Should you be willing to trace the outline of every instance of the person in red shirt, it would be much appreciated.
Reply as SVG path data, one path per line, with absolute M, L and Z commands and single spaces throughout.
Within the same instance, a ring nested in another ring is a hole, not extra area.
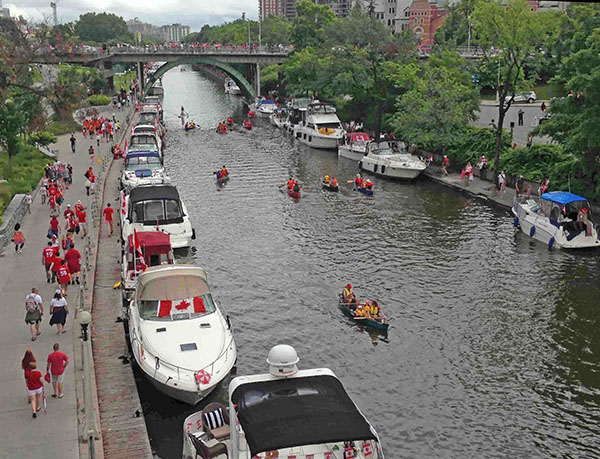
M 62 264 L 63 260 L 60 256 L 58 247 L 56 247 L 57 252 L 55 256 L 52 261 L 51 267 L 53 278 L 54 279 L 58 280 L 57 272 L 59 268 Z
M 75 213 L 70 204 L 67 204 L 67 207 L 65 211 L 64 210 L 64 215 L 65 219 L 68 219 L 68 217 L 75 214 Z
M 35 361 L 29 363 L 29 370 L 25 372 L 25 376 L 27 387 L 29 400 L 31 404 L 33 414 L 32 415 L 33 419 L 37 417 L 36 413 L 41 409 L 40 399 L 43 391 L 43 377 L 41 372 L 37 370 L 37 365 Z
M 79 278 L 80 270 L 80 264 L 81 254 L 75 248 L 74 243 L 71 248 L 66 252 L 64 257 L 68 267 L 71 277 L 70 282 L 73 286 L 75 283 L 80 284 Z
M 82 237 L 85 237 L 87 234 L 87 226 L 86 224 L 87 216 L 86 212 L 82 209 L 78 209 L 76 212 L 78 222 L 79 222 L 80 231 L 83 231 Z
M 58 283 L 60 287 L 62 295 L 67 297 L 67 289 L 71 279 L 70 272 L 65 260 L 61 260 L 61 263 L 56 271 L 56 274 L 58 279 Z
M 58 248 L 53 246 L 50 240 L 47 245 L 42 252 L 42 263 L 45 267 L 47 282 L 55 282 L 55 277 L 52 270 L 50 269 L 55 256 L 58 254 Z
M 53 346 L 53 352 L 48 355 L 46 372 L 47 370 L 50 374 L 54 392 L 51 397 L 63 398 L 64 394 L 63 395 L 64 372 L 69 362 L 68 356 L 59 350 L 59 344 L 55 343 Z
M 58 235 L 60 231 L 60 224 L 56 216 L 53 216 L 50 221 L 49 235 L 50 234 L 55 236 L 59 236 Z
M 113 233 L 113 219 L 114 209 L 112 208 L 110 203 L 107 203 L 107 205 L 103 212 L 107 225 L 109 232 L 109 237 L 111 237 Z

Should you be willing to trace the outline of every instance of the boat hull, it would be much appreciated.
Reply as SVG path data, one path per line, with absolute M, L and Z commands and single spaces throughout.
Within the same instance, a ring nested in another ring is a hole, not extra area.
M 371 318 L 362 318 L 360 319 L 356 318 L 353 312 L 340 298 L 338 304 L 339 308 L 341 309 L 344 314 L 353 319 L 354 322 L 361 325 L 379 330 L 383 332 L 388 332 L 389 324 L 385 322 L 381 322 Z
M 186 132 L 192 130 L 196 128 L 194 127 L 184 127 L 184 129 Z
M 411 168 L 390 166 L 383 164 L 379 164 L 368 161 L 364 158 L 360 162 L 359 166 L 362 170 L 383 177 L 401 180 L 415 180 L 425 169 L 425 167 L 421 168 Z
M 374 192 L 373 190 L 369 190 L 364 188 L 356 188 L 356 192 L 357 190 L 358 192 L 366 195 L 371 196 L 375 193 Z
M 337 149 L 340 138 L 331 136 L 324 136 L 317 134 L 316 136 L 313 132 L 307 133 L 297 130 L 296 133 L 296 137 L 300 143 L 304 144 L 313 148 L 320 149 L 333 150 Z
M 288 197 L 289 196 L 294 199 L 300 199 L 301 197 L 301 191 L 300 191 L 287 190 Z
M 346 145 L 340 145 L 338 148 L 338 156 L 346 158 L 351 160 L 358 161 L 362 160 L 365 154 L 365 150 L 355 150 Z
M 225 183 L 228 182 L 230 177 L 228 175 L 227 177 L 216 179 L 216 183 L 220 185 Z

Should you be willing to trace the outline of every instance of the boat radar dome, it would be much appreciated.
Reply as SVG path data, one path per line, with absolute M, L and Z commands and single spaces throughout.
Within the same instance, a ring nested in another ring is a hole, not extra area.
M 269 352 L 267 362 L 269 365 L 269 370 L 270 374 L 276 377 L 287 377 L 292 376 L 298 372 L 297 364 L 299 360 L 296 350 L 290 345 L 275 345 Z

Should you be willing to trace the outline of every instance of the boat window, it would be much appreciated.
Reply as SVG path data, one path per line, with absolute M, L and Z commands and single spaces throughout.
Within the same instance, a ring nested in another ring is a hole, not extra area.
M 144 168 L 145 169 L 157 170 L 162 168 L 160 158 L 156 157 L 144 156 L 140 156 L 138 157 L 131 157 L 127 159 L 126 168 L 127 171 L 133 171 Z
M 133 223 L 154 224 L 162 224 L 181 223 L 183 220 L 183 214 L 179 202 L 174 200 L 149 200 L 136 203 L 133 210 Z
M 145 320 L 170 321 L 174 320 L 191 319 L 208 315 L 215 312 L 216 308 L 210 293 L 192 298 L 167 301 L 159 301 L 155 300 L 149 301 L 140 301 L 138 304 L 140 317 Z
M 180 206 L 178 202 L 173 200 L 168 200 L 166 201 L 165 202 L 165 213 L 166 219 L 172 219 L 177 218 L 182 216 L 182 214 Z
M 390 149 L 392 148 L 383 148 L 379 149 L 373 149 L 371 152 L 372 154 L 377 155 L 392 155 L 393 153 L 394 152 Z
M 331 122 L 327 123 L 320 123 L 318 124 L 317 129 L 324 128 L 341 129 L 341 126 L 339 122 Z
M 131 145 L 156 145 L 156 140 L 154 136 L 150 135 L 136 135 L 131 137 Z

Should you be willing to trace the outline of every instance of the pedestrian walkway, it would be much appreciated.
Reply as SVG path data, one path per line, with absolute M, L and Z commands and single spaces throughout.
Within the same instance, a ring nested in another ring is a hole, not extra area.
M 507 187 L 506 192 L 495 195 L 495 185 L 490 181 L 482 180 L 478 177 L 474 177 L 472 183 L 460 178 L 460 173 L 451 173 L 444 175 L 442 169 L 437 166 L 430 165 L 426 170 L 425 173 L 429 178 L 447 186 L 460 190 L 489 201 L 508 209 L 512 208 L 513 202 L 517 191 L 513 188 Z
M 80 345 L 80 331 L 73 328 L 76 309 L 77 286 L 71 286 L 67 300 L 69 307 L 65 333 L 57 336 L 56 327 L 49 327 L 49 305 L 57 284 L 47 284 L 41 258 L 42 250 L 48 243 L 46 236 L 49 223 L 49 206 L 42 204 L 38 194 L 31 207 L 31 214 L 25 216 L 22 222 L 22 229 L 26 239 L 23 253 L 16 255 L 9 245 L 0 261 L 0 295 L 2 299 L 0 311 L 0 347 L 3 351 L 0 355 L 0 428 L 2 435 L 0 458 L 80 458 L 78 423 L 78 407 L 83 405 L 83 400 L 77 400 L 76 391 L 74 355 L 81 350 L 74 347 Z M 32 419 L 30 406 L 27 402 L 26 390 L 21 363 L 25 350 L 31 349 L 38 363 L 38 369 L 44 374 L 48 354 L 52 353 L 52 344 L 59 342 L 61 350 L 69 356 L 70 363 L 66 370 L 64 385 L 64 399 L 51 398 L 52 386 L 46 383 L 47 414 L 39 414 L 37 419 Z M 87 208 L 89 204 L 84 185 L 85 181 L 84 173 L 90 165 L 87 151 L 92 141 L 76 132 L 76 154 L 71 153 L 69 134 L 60 136 L 57 143 L 51 147 L 59 151 L 58 159 L 73 166 L 73 183 L 65 193 L 64 211 L 66 204 L 74 205 L 79 199 Z M 32 343 L 29 328 L 24 321 L 25 314 L 24 297 L 36 286 L 43 299 L 44 311 L 41 328 L 42 334 Z M 84 240 L 79 235 L 75 239 L 76 248 L 84 255 Z M 110 145 L 102 141 L 99 151 L 103 154 L 109 151 Z M 123 126 L 127 112 L 116 113 Z M 97 176 L 100 163 L 94 161 L 94 171 Z M 64 229 L 64 217 L 59 218 Z

